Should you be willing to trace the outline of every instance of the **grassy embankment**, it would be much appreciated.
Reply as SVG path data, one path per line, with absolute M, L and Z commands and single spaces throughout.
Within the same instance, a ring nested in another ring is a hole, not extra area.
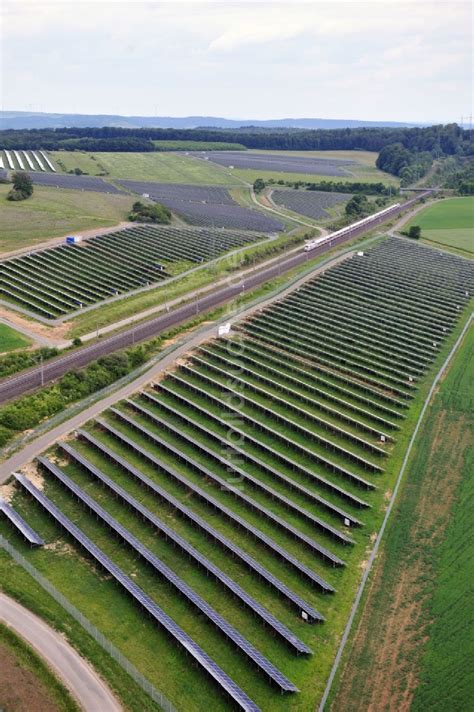
M 421 226 L 422 240 L 433 246 L 440 244 L 448 247 L 461 254 L 471 257 L 474 252 L 474 197 L 459 197 L 441 200 L 431 205 L 413 217 L 407 227 L 414 225 Z
M 79 707 L 67 690 L 41 658 L 23 639 L 18 636 L 8 627 L 0 623 L 0 658 L 2 673 L 0 680 L 0 702 L 5 712 L 27 710 L 35 710 L 35 712 L 79 712 Z
M 331 706 L 333 711 L 364 712 L 368 709 L 378 712 L 387 709 L 410 710 L 414 712 L 463 712 L 471 707 L 474 678 L 472 664 L 474 649 L 471 625 L 474 615 L 474 600 L 472 589 L 474 578 L 474 543 L 472 525 L 474 446 L 472 436 L 473 428 L 474 332 L 471 328 L 430 406 L 409 463 L 400 495 L 392 516 L 383 550 L 371 581 L 355 634 L 351 642 Z
M 242 150 L 246 150 L 245 146 L 239 143 L 225 142 L 193 141 L 194 140 L 154 140 L 153 143 L 157 151 L 195 151 Z

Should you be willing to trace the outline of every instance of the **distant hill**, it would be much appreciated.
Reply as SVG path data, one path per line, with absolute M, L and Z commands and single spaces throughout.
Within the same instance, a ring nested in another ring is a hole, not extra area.
M 230 129 L 245 127 L 254 127 L 268 129 L 288 128 L 293 129 L 331 129 L 373 127 L 396 127 L 394 128 L 421 126 L 423 124 L 379 121 L 369 121 L 342 119 L 298 118 L 279 119 L 258 121 L 254 120 L 227 119 L 218 117 L 200 116 L 178 117 L 156 117 L 47 113 L 15 111 L 0 111 L 0 129 L 30 129 L 71 127 L 84 128 L 93 128 L 107 126 L 125 128 L 165 128 L 188 129 L 200 127 Z

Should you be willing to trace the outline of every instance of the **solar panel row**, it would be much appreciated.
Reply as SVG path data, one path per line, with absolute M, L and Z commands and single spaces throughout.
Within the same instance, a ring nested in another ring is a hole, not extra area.
M 71 458 L 78 463 L 100 482 L 105 485 L 134 511 L 151 524 L 168 539 L 178 546 L 197 563 L 210 573 L 236 596 L 286 641 L 299 653 L 311 653 L 311 649 L 301 641 L 285 626 L 252 597 L 248 594 L 226 574 L 160 519 L 143 505 L 76 450 L 67 443 L 60 443 L 61 449 Z
M 138 586 L 117 566 L 68 518 L 26 477 L 20 474 L 15 474 L 16 479 L 53 518 L 79 544 L 149 613 L 151 617 L 163 627 L 203 668 L 221 687 L 232 699 L 238 707 L 246 712 L 259 712 L 259 708 L 219 666 L 169 616 Z
M 5 500 L 0 498 L 0 510 L 18 530 L 31 545 L 41 546 L 44 545 L 44 541 L 10 504 Z
M 246 565 L 277 591 L 301 613 L 305 614 L 309 621 L 324 621 L 323 616 L 252 557 L 233 543 L 191 510 L 172 497 L 168 493 L 115 453 L 84 431 L 80 431 L 81 437 L 92 443 L 109 457 L 156 494 L 175 507 L 178 511 L 204 531 L 227 550 Z M 203 490 L 157 457 L 120 431 L 112 427 L 104 420 L 98 419 L 97 423 L 105 432 L 163 472 L 215 509 L 227 515 L 227 509 Z
M 215 610 L 158 557 L 154 554 L 104 509 L 80 487 L 67 476 L 61 469 L 46 458 L 41 456 L 37 460 L 48 472 L 53 475 L 103 522 L 159 573 L 170 583 L 191 603 L 199 610 L 263 672 L 283 691 L 290 692 L 298 691 L 296 687 L 264 656 L 225 619 Z
M 301 507 L 294 502 L 246 471 L 230 462 L 229 464 L 235 473 L 243 479 L 267 494 L 273 499 L 283 504 L 288 508 L 302 516 L 310 522 L 317 528 L 332 536 L 344 544 L 353 543 L 352 539 Z M 216 431 L 202 425 L 202 421 L 192 420 L 184 416 L 175 406 L 171 407 L 162 400 L 157 399 L 147 392 L 142 392 L 142 397 L 158 406 L 172 417 L 182 417 L 187 424 L 192 424 L 193 428 L 218 442 L 222 447 L 222 451 L 228 452 L 230 450 L 237 454 L 243 459 L 260 465 L 268 471 L 263 462 L 248 454 L 244 449 L 220 436 Z M 164 393 L 170 395 L 178 401 L 190 406 L 201 416 L 205 418 L 209 416 L 211 420 L 221 425 L 225 425 L 224 421 L 201 408 L 194 402 L 190 401 L 167 387 L 163 382 L 157 388 Z M 242 441 L 247 438 L 247 434 L 232 425 L 232 432 L 240 436 Z M 326 550 L 318 546 L 317 551 L 326 557 Z M 333 563 L 337 563 L 332 555 L 326 558 Z M 306 542 L 313 550 L 315 542 Z M 281 475 L 279 479 L 286 479 Z
M 313 584 L 325 592 L 334 592 L 334 588 L 320 576 L 299 561 L 271 538 L 260 531 L 226 507 L 221 506 L 220 510 L 241 527 L 247 531 L 271 550 Z M 226 490 L 230 489 L 228 485 L 223 479 L 218 477 L 207 468 L 189 456 L 183 451 L 164 440 L 142 426 L 136 421 L 113 407 L 110 411 L 119 419 L 131 426 L 153 442 L 163 447 L 202 475 L 218 483 Z M 164 428 L 168 427 L 167 423 L 160 421 Z

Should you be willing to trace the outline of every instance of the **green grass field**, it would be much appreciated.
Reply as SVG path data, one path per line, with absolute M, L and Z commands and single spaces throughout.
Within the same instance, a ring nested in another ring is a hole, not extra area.
M 0 658 L 4 664 L 0 681 L 0 701 L 2 709 L 16 711 L 31 709 L 47 709 L 53 712 L 79 712 L 79 707 L 68 691 L 54 675 L 51 670 L 43 660 L 23 639 L 18 636 L 7 626 L 0 624 Z
M 155 182 L 211 185 L 216 184 L 224 184 L 235 185 L 239 183 L 226 172 L 208 161 L 202 161 L 189 156 L 163 152 L 149 153 L 116 153 L 108 152 L 92 154 L 84 152 L 52 152 L 52 156 L 56 163 L 66 171 L 73 170 L 77 167 L 91 175 L 106 173 L 108 178 L 155 181 Z
M 0 254 L 18 249 L 35 245 L 51 238 L 64 235 L 69 232 L 112 226 L 127 219 L 133 200 L 133 196 L 39 187 L 35 187 L 33 197 L 21 202 L 8 202 L 5 197 L 9 189 L 9 185 L 0 185 Z
M 441 200 L 429 206 L 425 210 L 414 216 L 409 225 L 419 225 L 422 230 L 422 239 L 437 243 L 468 252 L 474 253 L 474 197 L 460 197 Z
M 24 335 L 5 324 L 0 323 L 0 354 L 22 348 L 25 348 L 31 345 L 31 341 Z
M 474 544 L 472 534 L 472 514 L 474 450 L 472 438 L 473 427 L 474 331 L 472 327 L 425 417 L 387 533 L 387 538 L 367 596 L 366 603 L 346 655 L 345 663 L 330 709 L 334 711 L 364 712 L 368 709 L 409 709 L 413 712 L 439 712 L 469 710 L 474 686 L 473 669 L 469 661 L 474 655 L 473 641 L 469 624 L 474 615 L 472 584 L 474 577 Z

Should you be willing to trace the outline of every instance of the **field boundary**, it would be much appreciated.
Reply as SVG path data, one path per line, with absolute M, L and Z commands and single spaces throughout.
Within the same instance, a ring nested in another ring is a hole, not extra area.
M 81 626 L 122 668 L 141 688 L 155 702 L 159 705 L 164 712 L 176 712 L 176 710 L 168 699 L 138 671 L 120 651 L 71 603 L 29 562 L 0 534 L 0 547 L 4 550 L 58 603 L 78 622 Z
M 318 708 L 318 712 L 324 712 L 341 659 L 351 631 L 352 625 L 356 616 L 367 581 L 377 554 L 405 472 L 412 449 L 425 414 L 437 385 L 449 365 L 452 358 L 462 342 L 474 319 L 474 313 L 471 312 L 459 336 L 435 377 L 425 400 L 409 443 L 383 520 L 373 548 L 371 552 L 353 603 L 351 610 L 328 680 L 324 693 Z

